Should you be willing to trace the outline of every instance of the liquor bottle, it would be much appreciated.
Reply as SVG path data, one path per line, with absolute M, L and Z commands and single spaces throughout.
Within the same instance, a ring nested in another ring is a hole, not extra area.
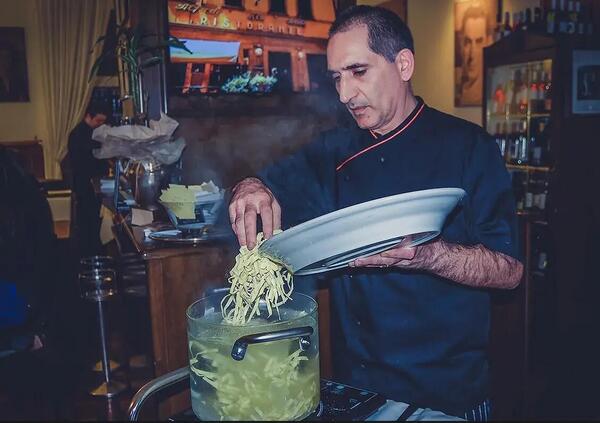
M 509 113 L 513 113 L 513 109 L 514 93 L 515 95 L 514 88 L 514 73 L 513 73 L 510 78 L 507 79 L 505 85 L 504 91 L 505 95 L 505 110 Z
M 524 209 L 525 185 L 525 181 L 523 172 L 515 171 L 512 174 L 512 181 L 513 191 L 515 198 L 517 211 L 523 211 Z
M 527 165 L 529 158 L 529 143 L 527 139 L 526 132 L 527 125 L 526 121 L 523 121 L 518 135 L 517 160 L 517 164 L 522 165 Z
M 556 0 L 552 0 L 550 9 L 547 10 L 545 18 L 546 24 L 546 32 L 549 34 L 553 34 L 557 32 L 556 29 L 556 21 L 557 15 L 556 4 Z
M 516 122 L 512 122 L 511 132 L 507 136 L 507 162 L 511 164 L 516 164 L 517 162 L 519 150 L 519 136 Z
M 526 114 L 528 110 L 528 91 L 529 87 L 528 82 L 527 68 L 523 67 L 521 72 L 522 82 L 520 86 L 519 100 L 518 107 L 519 113 Z
M 577 22 L 578 18 L 575 9 L 573 0 L 569 0 L 568 5 L 568 17 L 566 25 L 566 33 L 572 35 L 576 33 L 577 29 Z
M 504 24 L 502 30 L 502 36 L 505 37 L 509 35 L 512 31 L 512 28 L 510 24 L 510 12 L 506 11 L 508 12 L 505 12 L 505 17 Z
M 513 21 L 512 30 L 513 32 L 517 32 L 520 28 L 521 24 L 519 17 L 519 13 L 517 12 L 513 12 Z
M 546 72 L 545 77 L 543 82 L 544 94 L 544 111 L 546 112 L 550 112 L 552 107 L 552 87 L 551 76 L 550 72 Z
M 568 27 L 569 18 L 568 15 L 565 5 L 565 0 L 560 0 L 560 6 L 557 14 L 558 32 L 561 33 L 567 33 Z
M 505 114 L 505 107 L 506 99 L 503 86 L 500 82 L 496 87 L 494 92 L 492 112 L 495 114 Z
M 521 23 L 522 21 L 521 29 L 526 31 L 532 29 L 532 12 L 530 8 L 526 8 L 525 12 L 521 11 L 520 13 Z
M 579 35 L 585 35 L 586 29 L 586 21 L 585 14 L 582 10 L 581 8 L 581 4 L 578 0 L 576 3 L 576 12 L 578 16 L 577 33 Z
M 499 41 L 502 37 L 503 30 L 502 27 L 502 14 L 500 10 L 497 14 L 496 19 L 496 24 L 494 30 L 494 42 L 495 42 Z
M 529 109 L 531 113 L 537 113 L 539 110 L 538 96 L 539 86 L 539 74 L 537 69 L 534 69 L 531 74 L 532 75 L 530 80 L 528 96 L 529 102 Z
M 542 9 L 539 7 L 535 7 L 534 10 L 532 25 L 532 29 L 534 32 L 538 32 L 538 33 L 543 31 L 542 13 Z
M 496 131 L 494 135 L 496 144 L 498 145 L 499 150 L 502 157 L 504 157 L 506 152 L 506 140 L 501 132 L 501 124 L 499 121 L 496 125 Z

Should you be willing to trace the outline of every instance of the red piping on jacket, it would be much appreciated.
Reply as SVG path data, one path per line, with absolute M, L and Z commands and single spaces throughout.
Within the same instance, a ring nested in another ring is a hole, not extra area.
M 364 149 L 356 153 L 350 157 L 346 159 L 340 164 L 336 167 L 336 171 L 338 171 L 344 166 L 352 160 L 369 151 L 391 140 L 401 133 L 411 125 L 416 119 L 420 114 L 424 108 L 425 104 L 426 103 L 422 103 L 419 109 L 409 122 L 394 134 L 385 139 L 367 147 Z M 372 135 L 374 135 L 371 130 Z

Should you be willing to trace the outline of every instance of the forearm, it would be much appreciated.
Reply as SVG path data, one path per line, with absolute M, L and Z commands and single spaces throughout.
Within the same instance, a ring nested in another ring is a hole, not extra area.
M 523 265 L 517 260 L 507 255 L 487 249 L 481 244 L 470 246 L 449 243 L 440 240 L 418 248 L 410 266 L 426 270 L 437 275 L 464 285 L 480 288 L 488 288 L 511 289 L 517 287 L 521 279 L 523 271 Z

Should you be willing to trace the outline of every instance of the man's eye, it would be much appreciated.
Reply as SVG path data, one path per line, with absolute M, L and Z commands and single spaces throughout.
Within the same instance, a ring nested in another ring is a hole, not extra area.
M 340 75 L 334 75 L 333 74 L 332 79 L 334 83 L 338 83 L 340 80 Z
M 355 70 L 353 73 L 354 76 L 359 76 L 359 77 L 364 75 L 365 74 L 367 70 L 365 69 L 358 69 L 360 70 Z

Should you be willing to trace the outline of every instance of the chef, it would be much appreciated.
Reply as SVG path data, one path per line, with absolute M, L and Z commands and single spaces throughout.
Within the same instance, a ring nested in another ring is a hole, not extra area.
M 324 274 L 331 288 L 334 374 L 338 381 L 381 393 L 391 399 L 434 409 L 472 420 L 485 420 L 490 418 L 489 368 L 487 354 L 491 289 L 513 289 L 519 284 L 524 269 L 518 255 L 516 216 L 510 178 L 494 141 L 481 127 L 438 111 L 413 94 L 411 82 L 415 67 L 413 39 L 410 30 L 399 17 L 383 8 L 356 6 L 341 13 L 331 27 L 327 50 L 328 68 L 342 102 L 355 120 L 356 126 L 338 128 L 323 134 L 295 154 L 267 168 L 256 177 L 246 178 L 234 187 L 229 208 L 231 224 L 241 245 L 255 247 L 257 220 L 259 216 L 266 238 L 270 237 L 274 229 L 289 227 L 331 211 L 382 197 L 418 190 L 446 187 L 460 187 L 468 193 L 462 204 L 449 216 L 440 236 L 433 241 L 414 247 L 397 247 L 369 257 L 356 259 L 348 268 Z

